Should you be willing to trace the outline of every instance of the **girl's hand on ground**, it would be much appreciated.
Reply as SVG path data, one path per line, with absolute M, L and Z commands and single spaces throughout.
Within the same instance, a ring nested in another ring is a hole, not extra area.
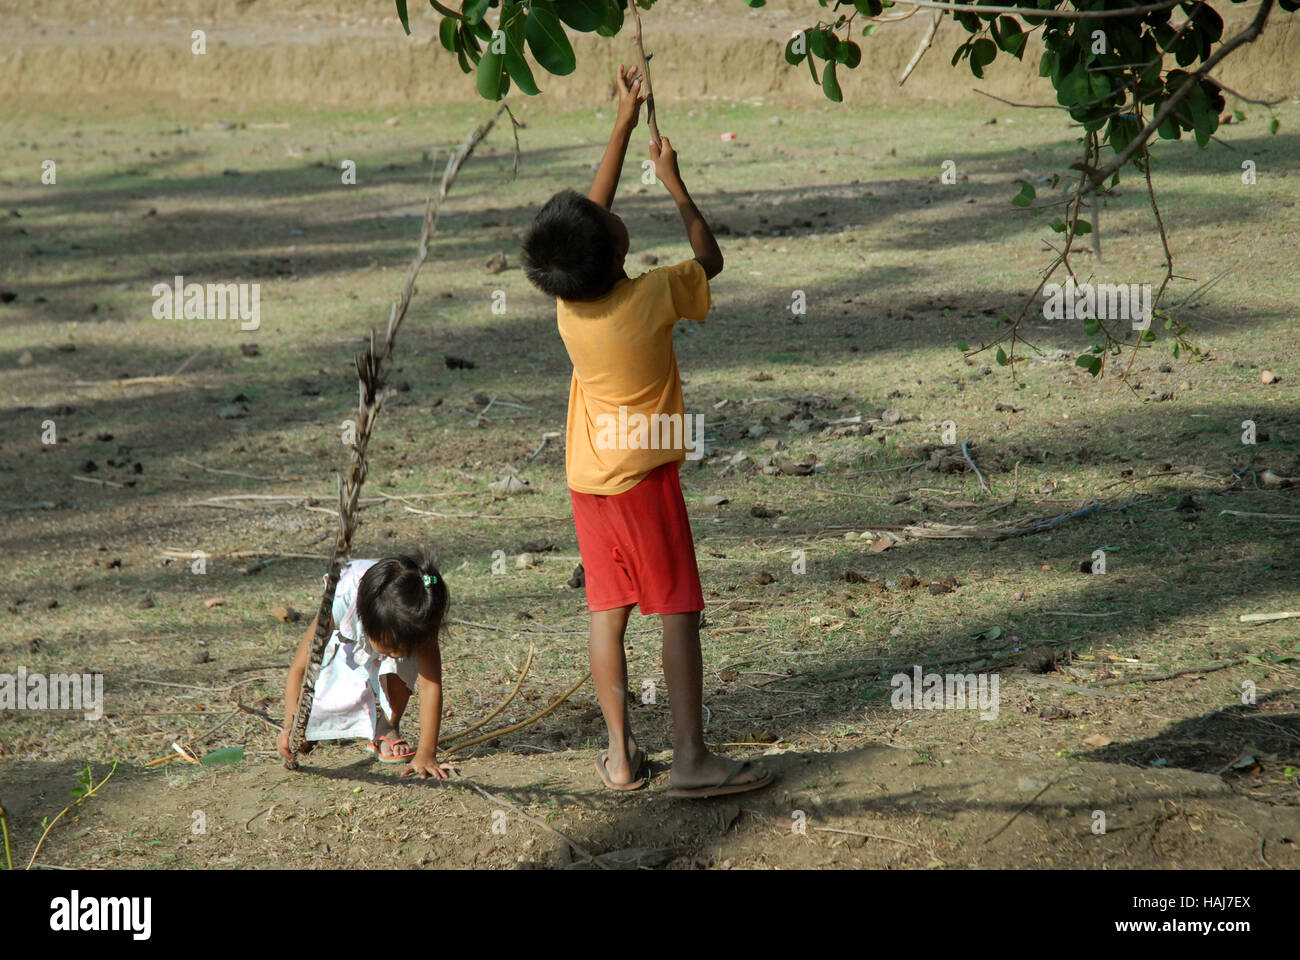
M 439 780 L 448 779 L 456 775 L 456 768 L 449 762 L 440 762 L 433 758 L 425 758 L 417 755 L 415 759 L 403 769 L 402 776 L 418 775 L 422 779 L 434 778 Z
M 278 733 L 276 744 L 280 756 L 286 760 L 293 760 L 293 755 L 289 748 L 289 741 L 290 731 L 287 725 Z

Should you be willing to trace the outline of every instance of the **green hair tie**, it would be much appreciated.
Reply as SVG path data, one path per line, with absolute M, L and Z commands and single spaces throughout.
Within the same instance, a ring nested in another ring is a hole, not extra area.
M 437 578 L 428 574 L 423 574 L 422 576 L 423 584 L 428 587 L 437 582 Z

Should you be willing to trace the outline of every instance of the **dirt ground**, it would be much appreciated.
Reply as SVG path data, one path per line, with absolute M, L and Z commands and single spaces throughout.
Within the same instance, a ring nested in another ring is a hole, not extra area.
M 1250 97 L 1290 96 L 1272 108 L 1230 100 L 1243 114 L 1204 152 L 1185 142 L 1156 145 L 1156 187 L 1179 267 L 1174 299 L 1207 360 L 1173 359 L 1164 331 L 1119 383 L 1114 364 L 1096 381 L 1073 364 L 1088 342 L 1077 323 L 1035 320 L 1012 374 L 982 351 L 1034 288 L 1056 234 L 1008 202 L 1022 183 L 1069 170 L 1078 134 L 1059 119 L 954 90 L 941 39 L 902 95 L 872 90 L 833 108 L 743 41 L 786 31 L 732 3 L 691 5 L 698 23 L 661 49 L 664 127 L 682 152 L 684 176 L 727 253 L 709 322 L 676 332 L 688 409 L 705 412 L 709 455 L 682 471 L 704 584 L 707 739 L 718 751 L 770 765 L 778 783 L 754 795 L 692 804 L 665 797 L 671 729 L 654 620 L 633 618 L 629 676 L 658 697 L 634 707 L 633 721 L 656 766 L 648 790 L 619 796 L 601 790 L 592 764 L 604 730 L 589 684 L 539 723 L 457 754 L 460 782 L 419 784 L 369 762 L 356 743 L 323 744 L 292 774 L 273 755 L 273 730 L 238 704 L 279 717 L 285 668 L 305 623 L 277 618 L 277 606 L 311 614 L 333 532 L 334 473 L 345 463 L 338 428 L 356 406 L 351 354 L 387 314 L 414 246 L 433 154 L 462 138 L 488 111 L 431 47 L 425 20 L 404 40 L 388 6 L 335 17 L 321 3 L 139 3 L 91 25 L 76 4 L 0 5 L 0 294 L 0 659 L 0 671 L 102 674 L 106 716 L 91 724 L 67 713 L 0 710 L 0 801 L 21 867 L 88 767 L 103 787 L 53 826 L 36 859 L 44 867 L 387 866 L 557 868 L 1297 867 L 1300 863 L 1300 620 L 1241 623 L 1240 615 L 1300 610 L 1300 351 L 1293 277 L 1300 226 L 1300 106 L 1284 53 L 1244 61 L 1235 87 Z M 509 131 L 496 130 L 464 169 L 446 209 L 399 345 L 393 397 L 379 421 L 354 556 L 434 546 L 453 597 L 444 730 L 453 733 L 501 703 L 535 648 L 519 697 L 491 725 L 523 721 L 571 686 L 586 670 L 584 595 L 566 584 L 577 560 L 560 442 L 540 440 L 563 427 L 570 369 L 548 305 L 517 269 L 518 238 L 537 206 L 560 186 L 586 186 L 612 116 L 605 92 L 573 80 L 522 106 L 520 176 L 512 180 Z M 1160 281 L 1163 259 L 1142 183 L 1130 175 L 1102 209 L 1103 261 L 1081 250 L 1075 268 L 1098 281 Z M 174 277 L 262 284 L 263 328 L 153 318 L 151 287 Z M 892 709 L 890 678 L 917 665 L 1000 677 L 1000 712 Z M 631 231 L 633 272 L 689 255 L 668 199 L 637 180 L 642 154 L 633 154 L 617 204 Z M 1059 517 L 1097 502 L 1101 509 L 1025 537 L 939 540 L 890 537 L 907 523 L 1006 524 Z M 242 746 L 238 764 L 152 767 L 179 742 L 200 754 Z M 211 21 L 213 58 L 197 69 L 188 59 L 188 18 Z M 494 500 L 488 485 L 513 467 L 533 493 Z M 987 89 L 1040 101 L 1043 89 L 1010 73 Z M 940 435 L 947 420 L 969 444 L 980 478 Z M 578 54 L 598 75 L 618 52 L 592 44 Z M 39 183 L 44 158 L 58 160 L 58 184 Z M 357 161 L 357 186 L 340 184 L 341 160 Z M 905 62 L 912 42 L 899 39 L 880 54 Z M 1108 558 L 1104 576 L 1081 571 L 1098 549 Z M 1240 183 L 1242 158 L 1258 162 L 1258 184 Z M 1043 673 L 1025 666 L 1035 648 L 1051 652 Z M 807 317 L 789 311 L 794 290 L 809 295 Z M 947 158 L 961 174 L 952 187 L 938 181 Z M 1257 444 L 1241 443 L 1245 419 L 1258 424 Z M 492 275 L 483 264 L 501 251 L 509 267 Z

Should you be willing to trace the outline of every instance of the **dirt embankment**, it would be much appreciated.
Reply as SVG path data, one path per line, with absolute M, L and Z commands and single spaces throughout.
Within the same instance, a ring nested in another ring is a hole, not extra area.
M 64 0 L 39 5 L 0 3 L 0 99 L 98 94 L 378 107 L 475 100 L 474 85 L 437 41 L 434 17 L 428 9 L 413 14 L 411 38 L 404 37 L 388 0 L 371 0 L 339 14 L 337 5 L 314 0 L 201 0 L 167 4 L 142 0 L 115 3 L 111 12 Z M 790 32 L 813 21 L 817 7 L 808 0 L 780 0 L 753 12 L 727 0 L 661 0 L 647 18 L 648 43 L 655 55 L 657 95 L 665 103 L 758 97 L 785 104 L 826 102 L 805 69 L 788 67 L 780 52 Z M 929 22 L 926 10 L 862 40 L 864 64 L 841 79 L 847 103 L 881 104 L 900 99 L 956 100 L 977 97 L 976 88 L 998 96 L 1031 102 L 1051 102 L 1050 92 L 1037 75 L 1037 52 L 1020 62 L 1002 56 L 979 82 L 962 66 L 951 68 L 950 55 L 968 34 L 945 19 L 929 52 L 901 91 L 896 82 Z M 1230 56 L 1215 75 L 1245 95 L 1269 98 L 1300 94 L 1300 36 L 1295 16 L 1276 11 L 1268 30 L 1256 43 Z M 592 103 L 593 77 L 611 75 L 616 61 L 630 59 L 631 33 L 610 41 L 593 35 L 572 35 L 581 68 L 568 78 L 540 76 L 544 104 L 561 108 Z M 1226 8 L 1227 36 L 1240 29 L 1255 9 Z M 205 30 L 207 50 L 201 57 L 191 52 L 191 31 Z

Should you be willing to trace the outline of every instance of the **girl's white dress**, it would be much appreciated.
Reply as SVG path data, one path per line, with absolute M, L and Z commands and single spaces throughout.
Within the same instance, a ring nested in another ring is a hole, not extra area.
M 377 653 L 363 633 L 357 608 L 358 587 L 363 574 L 378 560 L 350 560 L 342 569 L 334 598 L 332 610 L 334 629 L 325 649 L 315 687 L 315 694 L 306 732 L 308 741 L 350 738 L 374 739 L 377 728 L 377 704 L 386 716 L 391 716 L 391 708 L 378 677 L 395 673 L 409 689 L 414 690 L 418 674 L 418 659 L 413 656 L 396 659 Z

